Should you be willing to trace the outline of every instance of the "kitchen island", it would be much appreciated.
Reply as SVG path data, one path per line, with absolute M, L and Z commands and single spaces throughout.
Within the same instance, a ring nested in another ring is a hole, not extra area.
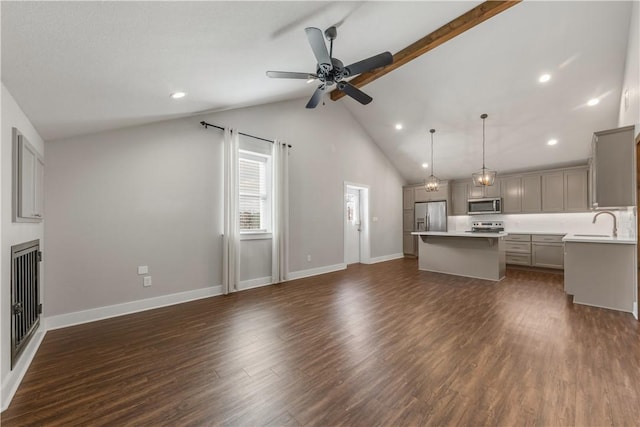
M 432 231 L 410 233 L 420 237 L 418 244 L 418 262 L 419 270 L 450 274 L 454 275 L 498 281 L 505 277 L 506 261 L 504 238 L 508 234 L 504 232 L 478 233 L 459 231 L 440 232 Z

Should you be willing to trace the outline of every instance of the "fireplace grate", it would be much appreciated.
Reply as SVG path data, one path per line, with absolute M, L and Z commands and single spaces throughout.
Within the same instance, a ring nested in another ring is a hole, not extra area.
M 38 239 L 11 247 L 12 262 L 11 269 L 11 368 L 13 369 L 18 359 L 39 325 L 42 308 L 40 301 L 40 274 L 39 263 L 42 258 Z

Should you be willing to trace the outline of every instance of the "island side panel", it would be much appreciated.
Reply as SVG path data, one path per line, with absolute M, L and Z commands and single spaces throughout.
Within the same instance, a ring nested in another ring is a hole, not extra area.
M 495 237 L 477 238 L 454 236 L 420 236 L 419 245 L 419 269 L 422 270 L 483 279 L 497 281 L 504 278 L 506 269 L 506 259 L 504 243 L 504 239 Z

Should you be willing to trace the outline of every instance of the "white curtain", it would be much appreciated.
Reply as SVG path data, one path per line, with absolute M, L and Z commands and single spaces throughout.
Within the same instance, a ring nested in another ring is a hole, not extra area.
M 238 290 L 240 266 L 240 243 L 239 218 L 238 166 L 239 144 L 239 133 L 233 129 L 225 128 L 224 133 L 224 224 L 223 247 L 223 294 L 227 294 Z
M 273 169 L 272 210 L 273 208 L 272 216 L 273 220 L 272 229 L 272 283 L 278 283 L 287 280 L 289 255 L 288 251 L 289 231 L 289 190 L 288 186 L 289 178 L 288 160 L 289 152 L 289 148 L 287 144 L 277 140 L 273 142 L 272 161 Z

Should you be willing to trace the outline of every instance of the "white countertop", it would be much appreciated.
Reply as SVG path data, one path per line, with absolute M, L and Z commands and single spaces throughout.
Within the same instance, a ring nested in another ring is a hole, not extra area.
M 565 235 L 568 233 L 560 232 L 554 232 L 534 231 L 521 231 L 509 230 L 505 230 L 506 233 L 511 234 L 518 234 L 539 235 L 558 235 L 563 236 L 561 235 Z
M 602 237 L 595 235 L 583 234 L 577 233 L 575 234 L 568 234 L 563 238 L 563 242 L 597 243 L 624 244 L 636 244 L 637 242 L 635 238 L 623 237 L 614 237 L 610 236 Z
M 428 236 L 434 236 L 457 237 L 484 238 L 495 238 L 504 237 L 509 234 L 505 232 L 489 233 L 478 232 L 456 231 L 449 231 L 445 232 L 437 231 L 428 231 L 424 232 L 412 232 L 411 235 Z

